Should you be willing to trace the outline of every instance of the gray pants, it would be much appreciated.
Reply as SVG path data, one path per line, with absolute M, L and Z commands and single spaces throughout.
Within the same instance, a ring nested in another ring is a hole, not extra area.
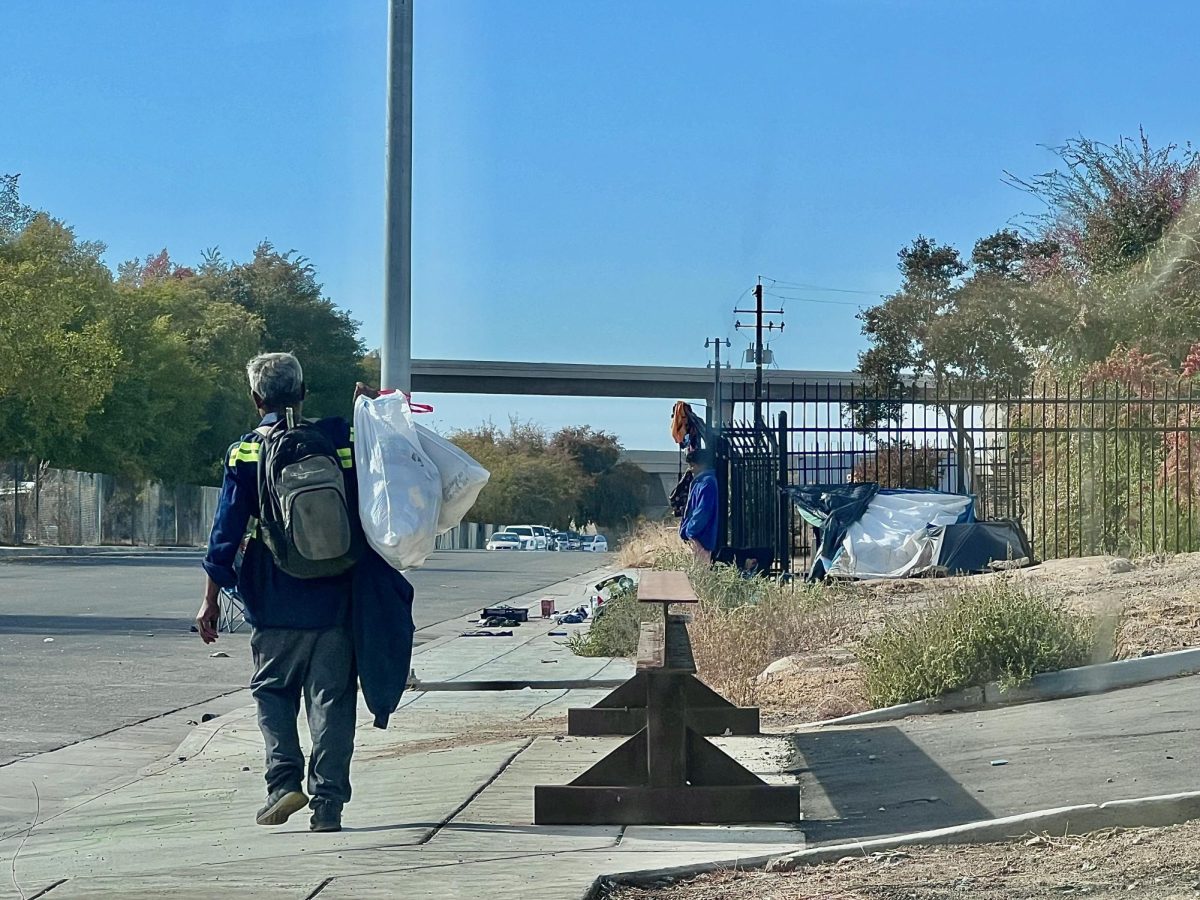
M 351 798 L 349 773 L 356 720 L 356 680 L 354 676 L 352 638 L 348 627 L 340 626 L 322 630 L 263 628 L 252 631 L 251 644 L 255 672 L 251 686 L 266 747 L 266 778 L 268 793 L 281 788 L 300 789 L 306 767 L 299 740 L 297 720 L 303 695 L 313 745 L 307 783 L 309 795 L 316 801 L 344 804 Z

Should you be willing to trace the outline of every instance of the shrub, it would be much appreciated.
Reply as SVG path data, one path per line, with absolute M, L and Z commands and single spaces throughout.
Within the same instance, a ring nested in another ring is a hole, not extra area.
M 876 707 L 928 698 L 997 680 L 1007 687 L 1027 682 L 1034 674 L 1082 665 L 1090 662 L 1095 641 L 1092 623 L 1058 603 L 1002 577 L 960 588 L 944 600 L 921 611 L 888 620 L 880 632 L 863 640 L 858 649 L 870 700 Z
M 568 641 L 568 648 L 576 655 L 588 657 L 616 657 L 631 656 L 636 652 L 644 610 L 639 605 L 635 590 L 627 591 L 613 591 L 608 600 L 604 602 L 602 614 L 593 619 L 588 630 L 575 632 Z

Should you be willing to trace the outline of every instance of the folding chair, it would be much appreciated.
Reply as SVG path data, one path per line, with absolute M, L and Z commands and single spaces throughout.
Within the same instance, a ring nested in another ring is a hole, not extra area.
M 235 588 L 223 588 L 219 595 L 219 605 L 218 632 L 223 631 L 230 633 L 235 632 L 246 623 L 244 601 Z

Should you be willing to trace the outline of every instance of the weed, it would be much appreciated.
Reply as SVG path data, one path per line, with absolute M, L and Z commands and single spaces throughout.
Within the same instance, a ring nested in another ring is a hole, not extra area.
M 1097 635 L 1092 621 L 1010 579 L 997 578 L 958 588 L 951 595 L 924 609 L 887 620 L 881 631 L 860 642 L 857 653 L 864 671 L 868 696 L 873 705 L 882 706 L 938 696 L 949 692 L 998 680 L 1006 687 L 1022 684 L 1038 673 L 1079 666 L 1090 662 Z
M 614 591 L 608 600 L 604 601 L 602 614 L 595 617 L 586 631 L 576 631 L 568 641 L 568 648 L 576 655 L 588 657 L 620 657 L 633 655 L 636 651 L 639 638 L 640 624 L 647 610 L 640 608 L 635 591 Z

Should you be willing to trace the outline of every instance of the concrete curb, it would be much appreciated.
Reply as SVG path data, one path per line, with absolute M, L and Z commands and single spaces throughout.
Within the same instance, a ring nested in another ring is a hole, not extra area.
M 149 777 L 160 774 L 180 763 L 200 755 L 221 730 L 231 725 L 255 719 L 257 714 L 256 706 L 250 703 L 194 726 L 178 745 L 172 754 L 146 766 L 138 771 L 138 777 Z M 245 688 L 246 693 L 249 694 L 249 688 Z
M 910 716 L 935 714 L 973 709 L 991 708 L 1094 694 L 1200 673 L 1200 647 L 1046 673 L 1035 676 L 1028 684 L 1006 690 L 997 682 L 948 694 L 937 698 L 896 705 L 797 726 L 788 731 L 834 726 L 867 724 L 902 719 Z
M 1108 828 L 1164 827 L 1200 818 L 1200 791 L 1190 792 L 1049 809 L 926 831 L 856 842 L 818 847 L 789 854 L 726 859 L 687 866 L 643 870 L 599 876 L 583 900 L 596 900 L 612 885 L 647 886 L 669 879 L 674 881 L 720 870 L 737 869 L 759 869 L 771 872 L 788 872 L 807 866 L 909 846 L 1000 842 L 1016 839 L 1032 833 L 1081 834 Z

